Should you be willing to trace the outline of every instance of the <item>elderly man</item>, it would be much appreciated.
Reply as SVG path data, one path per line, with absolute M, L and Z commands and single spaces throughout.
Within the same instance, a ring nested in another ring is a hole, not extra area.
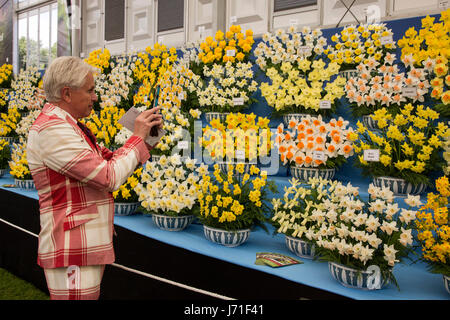
M 157 107 L 143 112 L 136 119 L 133 134 L 123 147 L 113 152 L 97 144 L 95 138 L 88 128 L 77 120 L 89 116 L 96 100 L 94 77 L 95 69 L 76 57 L 58 57 L 47 69 L 43 82 L 47 103 L 30 129 L 27 147 L 27 159 L 39 196 L 41 230 L 39 236 L 38 263 L 44 270 L 51 299 L 98 299 L 105 265 L 113 263 L 115 259 L 113 245 L 114 221 L 114 205 L 112 192 L 120 187 L 133 173 L 137 166 L 146 162 L 149 158 L 148 146 L 144 141 L 148 136 L 150 129 L 155 126 L 162 127 L 162 119 Z

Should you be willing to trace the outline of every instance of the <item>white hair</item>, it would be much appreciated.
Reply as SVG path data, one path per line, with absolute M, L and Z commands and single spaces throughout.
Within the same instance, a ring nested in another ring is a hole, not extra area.
M 55 59 L 47 69 L 43 78 L 43 87 L 45 92 L 46 100 L 50 102 L 59 102 L 61 99 L 61 90 L 65 87 L 75 88 L 76 89 L 82 87 L 85 83 L 85 79 L 88 74 L 91 73 L 95 74 L 98 70 L 77 57 L 71 56 L 63 56 Z

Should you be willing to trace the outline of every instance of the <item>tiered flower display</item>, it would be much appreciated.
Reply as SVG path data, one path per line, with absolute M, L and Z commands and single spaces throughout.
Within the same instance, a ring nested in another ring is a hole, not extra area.
M 28 138 L 29 131 L 33 123 L 37 118 L 41 112 L 42 111 L 37 109 L 35 110 L 31 110 L 27 116 L 21 118 L 20 122 L 17 125 L 15 130 L 18 136 L 23 138 L 26 139 Z
M 362 168 L 364 175 L 375 177 L 385 176 L 399 178 L 414 185 L 425 184 L 430 186 L 429 174 L 434 170 L 440 170 L 443 164 L 439 154 L 443 148 L 445 140 L 450 134 L 448 126 L 443 122 L 435 122 L 440 117 L 437 112 L 421 105 L 415 106 L 409 104 L 400 109 L 400 114 L 395 114 L 385 108 L 380 109 L 371 116 L 377 123 L 378 132 L 369 130 L 358 121 L 358 129 L 359 137 L 355 144 L 355 151 L 358 156 L 356 165 Z M 364 159 L 365 150 L 379 150 L 379 161 Z
M 326 49 L 326 53 L 331 62 L 339 63 L 341 71 L 354 70 L 361 63 L 370 58 L 374 58 L 378 62 L 383 64 L 386 54 L 395 52 L 396 46 L 393 36 L 392 30 L 387 28 L 385 24 L 365 24 L 357 26 L 351 25 L 343 28 L 342 32 L 334 34 L 331 38 L 332 44 Z
M 418 211 L 415 222 L 417 231 L 417 238 L 422 247 L 422 258 L 428 265 L 431 272 L 442 274 L 450 278 L 450 232 L 448 210 L 448 201 L 450 194 L 450 187 L 448 178 L 444 176 L 435 181 L 436 188 L 438 193 L 429 193 L 427 196 L 427 201 Z
M 342 118 L 332 119 L 329 122 L 323 121 L 321 116 L 316 117 L 306 116 L 299 120 L 295 119 L 291 120 L 286 128 L 281 123 L 277 129 L 276 143 L 282 164 L 300 167 L 326 169 L 337 168 L 341 166 L 348 158 L 354 154 L 353 140 L 358 137 L 348 125 L 350 123 Z
M 358 65 L 358 76 L 350 78 L 345 87 L 346 97 L 350 103 L 350 107 L 355 118 L 368 115 L 379 109 L 384 108 L 391 110 L 395 113 L 399 112 L 400 107 L 410 103 L 423 103 L 430 87 L 430 83 L 427 79 L 427 70 L 423 68 L 417 68 L 413 66 L 414 62 L 412 55 L 402 57 L 402 62 L 406 66 L 407 72 L 400 72 L 398 65 L 394 63 L 396 59 L 395 54 L 388 53 L 385 57 L 383 65 L 373 58 L 369 58 L 364 62 Z M 405 93 L 405 88 L 411 89 L 411 92 Z
M 200 208 L 199 219 L 201 223 L 209 227 L 215 228 L 228 231 L 236 231 L 245 229 L 249 229 L 256 225 L 266 229 L 265 224 L 270 221 L 270 209 L 267 203 L 269 191 L 276 192 L 276 188 L 273 181 L 267 181 L 267 172 L 262 171 L 255 166 L 251 166 L 250 173 L 244 174 L 244 164 L 230 165 L 227 173 L 221 171 L 218 164 L 214 164 L 214 171 L 212 175 L 204 174 L 199 182 L 200 188 L 199 198 Z
M 339 66 L 337 62 L 327 63 L 323 54 L 326 41 L 320 29 L 311 31 L 307 26 L 300 33 L 291 28 L 287 33 L 283 30 L 278 30 L 274 35 L 266 34 L 255 50 L 256 62 L 260 68 L 271 81 L 261 83 L 261 93 L 269 105 L 275 109 L 273 114 L 277 116 L 292 113 L 329 114 L 335 111 L 337 100 L 343 96 L 344 92 L 345 79 L 338 76 Z M 327 101 L 326 105 L 320 103 Z
M 268 156 L 271 149 L 271 132 L 269 126 L 270 119 L 258 117 L 254 114 L 231 113 L 227 115 L 225 122 L 221 122 L 220 119 L 215 119 L 210 122 L 210 126 L 203 127 L 203 136 L 200 141 L 202 146 L 207 150 L 212 159 L 221 162 L 223 161 L 228 162 L 247 162 L 256 163 L 258 156 L 263 157 Z
M 198 173 L 204 174 L 208 171 L 206 165 L 195 166 L 195 160 L 187 159 L 184 164 L 178 154 L 170 157 L 162 156 L 158 162 L 147 162 L 140 178 L 139 182 L 134 189 L 139 197 L 138 199 L 144 209 L 144 213 L 151 214 L 160 214 L 170 216 L 174 216 L 191 215 L 198 210 L 198 188 L 197 184 L 200 178 Z
M 254 43 L 252 30 L 247 30 L 244 35 L 239 25 L 232 25 L 229 30 L 224 34 L 221 30 L 217 31 L 215 38 L 208 37 L 200 45 L 198 56 L 200 62 L 198 66 L 201 70 L 201 78 L 204 84 L 203 87 L 197 88 L 198 101 L 203 112 L 238 112 L 246 108 L 257 100 L 251 97 L 257 91 L 257 83 L 254 79 L 254 73 L 252 69 L 252 63 L 248 60 L 251 54 L 251 50 Z

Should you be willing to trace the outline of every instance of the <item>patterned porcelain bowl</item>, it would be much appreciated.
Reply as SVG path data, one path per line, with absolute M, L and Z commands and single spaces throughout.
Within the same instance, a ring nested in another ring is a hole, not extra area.
M 212 228 L 204 225 L 204 234 L 207 239 L 215 243 L 220 244 L 227 247 L 235 247 L 240 245 L 248 240 L 250 233 L 250 229 L 241 230 L 235 231 L 227 231 L 219 229 Z
M 180 231 L 184 229 L 190 225 L 193 221 L 195 217 L 195 216 L 191 215 L 187 216 L 180 216 L 176 217 L 168 216 L 164 215 L 152 214 L 152 220 L 158 228 L 168 231 Z
M 423 184 L 414 185 L 404 180 L 399 178 L 387 177 L 377 177 L 373 179 L 374 185 L 378 187 L 388 187 L 395 195 L 400 196 L 407 196 L 408 194 L 413 195 L 418 195 L 426 191 L 427 185 Z
M 298 256 L 304 258 L 313 259 L 315 255 L 315 245 L 304 241 L 298 238 L 294 238 L 286 235 L 285 240 L 286 244 L 290 251 L 294 253 Z
M 334 168 L 332 169 L 325 169 L 309 168 L 293 166 L 292 165 L 291 170 L 292 176 L 302 181 L 307 181 L 311 178 L 317 178 L 321 177 L 321 178 L 329 180 L 334 178 L 336 170 Z

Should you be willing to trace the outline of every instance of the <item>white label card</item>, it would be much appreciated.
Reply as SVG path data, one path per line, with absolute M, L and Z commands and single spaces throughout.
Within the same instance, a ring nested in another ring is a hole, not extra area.
M 319 107 L 321 109 L 331 109 L 331 102 L 327 100 L 324 100 L 320 102 Z
M 244 105 L 244 98 L 240 97 L 242 98 L 234 98 L 233 101 L 234 106 L 240 106 Z
M 402 89 L 402 95 L 409 98 L 413 98 L 417 96 L 417 87 L 405 87 L 403 88 Z
M 308 46 L 299 46 L 297 50 L 299 54 L 300 53 L 306 53 L 310 51 L 312 49 Z
M 230 57 L 234 57 L 236 55 L 236 51 L 234 50 L 227 50 L 226 53 L 226 55 Z
M 298 20 L 296 19 L 290 19 L 290 26 L 297 26 L 298 24 Z
M 448 0 L 440 0 L 438 3 L 438 8 L 443 9 L 445 9 L 450 6 L 450 1 Z
M 390 34 L 390 36 L 385 36 L 380 38 L 381 45 L 392 44 L 393 42 L 393 38 Z
M 364 150 L 364 161 L 373 162 L 379 162 L 380 154 L 380 150 L 378 149 L 366 149 L 368 150 Z
M 236 150 L 236 159 L 239 160 L 245 160 L 245 151 L 243 150 Z
M 189 147 L 189 142 L 187 141 L 179 141 L 177 146 L 179 150 L 180 149 L 183 150 L 187 150 Z
M 314 151 L 313 154 L 313 160 L 325 161 L 325 153 L 322 151 Z
M 185 93 L 186 92 L 182 91 L 178 94 L 178 99 L 180 100 L 184 100 L 185 98 Z
M 230 19 L 230 23 L 232 24 L 237 22 L 237 16 L 231 16 Z

